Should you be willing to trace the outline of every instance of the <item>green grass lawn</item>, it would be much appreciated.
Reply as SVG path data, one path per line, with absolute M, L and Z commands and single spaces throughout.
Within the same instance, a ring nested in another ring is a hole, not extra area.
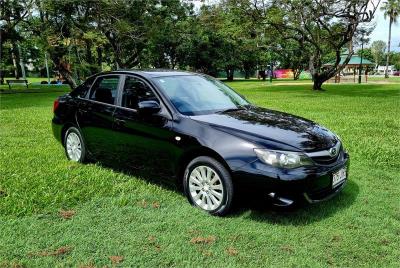
M 52 102 L 61 93 L 25 94 L 1 94 L 0 118 L 0 267 L 25 266 L 31 267 L 108 266 L 153 266 L 270 267 L 361 267 L 400 267 L 400 84 L 326 85 L 326 92 L 312 92 L 309 85 L 271 85 L 267 82 L 252 81 L 229 83 L 252 102 L 258 105 L 292 113 L 315 120 L 339 134 L 351 156 L 350 180 L 343 193 L 328 202 L 304 207 L 291 212 L 274 211 L 267 205 L 242 205 L 226 218 L 212 217 L 190 206 L 183 195 L 168 183 L 162 183 L 156 178 L 150 180 L 137 177 L 105 167 L 98 163 L 85 165 L 68 162 L 61 147 L 52 136 L 50 123 L 52 116 Z
M 34 77 L 32 78 L 27 78 L 28 82 L 28 89 L 25 84 L 12 84 L 11 86 L 11 91 L 16 92 L 14 91 L 29 92 L 60 92 L 65 91 L 69 89 L 69 85 L 56 85 L 52 84 L 48 85 L 47 84 L 43 85 L 40 84 L 40 82 L 45 81 L 47 82 L 47 78 Z M 4 84 L 0 86 L 0 93 L 1 91 L 10 92 L 10 88 L 6 82 L 6 80 L 12 79 L 10 80 L 15 80 L 15 78 L 11 77 L 8 77 L 4 78 Z
M 395 82 L 400 82 L 400 76 L 390 76 L 390 77 L 386 79 L 386 78 L 383 77 L 385 76 L 372 76 L 374 77 L 370 77 L 369 76 L 368 81 L 378 81 Z

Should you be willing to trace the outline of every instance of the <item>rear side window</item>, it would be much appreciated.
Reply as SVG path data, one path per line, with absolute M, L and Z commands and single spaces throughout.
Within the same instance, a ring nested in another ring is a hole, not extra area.
M 94 79 L 95 78 L 89 78 L 89 79 L 84 82 L 84 83 L 80 85 L 73 91 L 73 95 L 76 96 L 83 98 L 85 98 L 86 97 L 89 90 L 93 83 Z
M 159 103 L 159 101 L 149 86 L 143 81 L 135 77 L 131 77 L 127 76 L 125 80 L 122 97 L 122 107 L 134 109 L 138 109 L 138 103 L 142 101 L 146 101 L 153 100 Z
M 97 78 L 97 79 L 92 87 L 89 97 L 90 100 L 94 100 L 100 102 L 110 104 L 114 104 L 117 94 L 119 80 L 119 76 L 104 76 Z

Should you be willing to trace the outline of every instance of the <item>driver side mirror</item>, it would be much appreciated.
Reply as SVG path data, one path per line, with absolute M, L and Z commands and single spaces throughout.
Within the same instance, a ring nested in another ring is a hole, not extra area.
M 150 100 L 146 101 L 142 101 L 138 103 L 138 111 L 143 114 L 149 115 L 154 114 L 160 111 L 161 109 L 161 107 L 159 103 L 153 100 Z

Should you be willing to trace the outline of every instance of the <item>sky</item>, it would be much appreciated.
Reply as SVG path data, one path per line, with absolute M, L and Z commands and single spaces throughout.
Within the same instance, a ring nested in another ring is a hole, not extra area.
M 375 15 L 375 17 L 373 21 L 376 22 L 376 26 L 374 30 L 371 34 L 370 36 L 371 42 L 370 40 L 369 45 L 374 41 L 377 40 L 383 40 L 386 44 L 388 40 L 389 26 L 389 18 L 384 19 L 384 12 L 378 9 Z M 400 52 L 400 19 L 399 17 L 397 24 L 392 24 L 392 28 L 391 51 L 395 51 Z

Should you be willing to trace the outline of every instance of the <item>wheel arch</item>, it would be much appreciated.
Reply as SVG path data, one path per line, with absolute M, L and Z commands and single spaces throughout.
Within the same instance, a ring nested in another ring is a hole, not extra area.
M 61 130 L 61 142 L 64 147 L 65 136 L 66 132 L 70 127 L 74 127 L 78 129 L 79 131 L 79 127 L 77 125 L 70 122 L 66 122 L 68 123 L 64 124 Z
M 227 163 L 222 156 L 215 151 L 207 147 L 203 146 L 201 146 L 187 151 L 180 156 L 177 162 L 178 163 L 176 169 L 176 178 L 179 188 L 183 189 L 183 180 L 182 180 L 186 167 L 191 161 L 197 157 L 203 156 L 207 156 L 213 158 L 219 162 L 226 168 L 229 173 L 231 173 L 231 169 Z

